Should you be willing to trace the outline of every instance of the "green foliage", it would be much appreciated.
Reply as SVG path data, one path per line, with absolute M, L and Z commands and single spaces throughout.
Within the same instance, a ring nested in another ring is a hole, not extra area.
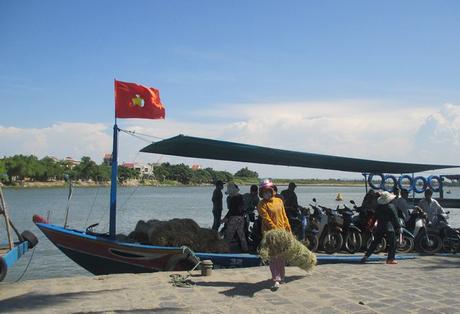
M 243 178 L 256 178 L 256 180 L 259 176 L 257 172 L 249 170 L 247 167 L 245 167 L 236 172 L 234 176 L 236 177 Z
M 84 180 L 82 181 L 92 180 L 96 182 L 107 183 L 111 178 L 111 167 L 103 163 L 99 166 L 87 156 L 83 157 L 78 165 L 73 166 L 67 161 L 57 161 L 50 157 L 45 157 L 40 160 L 34 156 L 15 155 L 11 157 L 6 157 L 0 160 L 0 180 L 12 184 L 18 181 L 36 181 L 45 182 L 50 181 L 63 180 L 66 174 L 73 180 Z M 139 177 L 139 171 L 132 169 L 127 169 L 119 166 L 120 181 Z
M 103 162 L 99 166 L 87 156 L 82 157 L 79 164 L 75 165 L 68 161 L 58 161 L 50 157 L 45 157 L 39 160 L 36 156 L 32 156 L 17 155 L 10 157 L 5 157 L 0 160 L 0 180 L 13 184 L 18 181 L 39 181 L 43 182 L 52 181 L 63 180 L 64 176 L 68 176 L 75 181 L 81 180 L 86 181 L 90 180 L 101 183 L 105 183 L 111 181 L 111 166 Z M 169 163 L 163 163 L 153 168 L 153 176 L 157 181 L 165 184 L 169 183 L 192 184 L 214 184 L 218 179 L 224 182 L 235 181 L 242 183 L 247 182 L 252 183 L 257 182 L 258 173 L 250 170 L 246 167 L 237 172 L 234 177 L 231 173 L 224 171 L 217 171 L 209 168 L 193 170 L 188 166 L 184 164 L 173 165 Z M 142 177 L 138 170 L 118 166 L 118 173 L 119 181 L 124 182 L 130 179 L 153 179 L 150 177 Z M 6 174 L 2 177 L 2 173 Z
M 128 180 L 129 179 L 138 179 L 140 175 L 139 171 L 135 169 L 118 166 L 118 177 L 120 182 L 124 182 Z
M 189 166 L 182 164 L 176 165 L 172 165 L 168 163 L 163 163 L 154 167 L 153 171 L 155 179 L 161 183 L 165 183 L 169 181 L 176 181 L 182 184 L 212 184 L 218 180 L 221 180 L 225 182 L 233 181 L 233 176 L 231 173 L 224 171 L 216 171 L 211 168 L 200 169 L 196 170 L 192 170 Z
M 5 160 L 4 159 L 0 159 L 0 182 L 6 182 L 8 178 L 6 171 L 5 162 Z

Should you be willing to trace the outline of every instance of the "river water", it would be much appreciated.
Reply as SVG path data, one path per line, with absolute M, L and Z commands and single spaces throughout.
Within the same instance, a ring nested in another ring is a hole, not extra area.
M 66 188 L 49 188 L 31 189 L 4 189 L 4 193 L 11 218 L 19 230 L 31 230 L 39 239 L 39 243 L 35 249 L 29 268 L 21 280 L 86 275 L 91 275 L 60 252 L 35 226 L 32 222 L 32 214 L 39 214 L 45 217 L 49 214 L 51 224 L 63 225 L 68 192 Z M 213 186 L 201 187 L 123 187 L 118 189 L 117 232 L 127 234 L 133 230 L 138 220 L 182 218 L 191 218 L 204 227 L 212 226 L 211 201 Z M 108 230 L 108 221 L 109 187 L 95 187 L 93 188 L 75 188 L 70 204 L 69 223 L 70 228 L 83 230 L 86 226 L 96 223 L 100 224 L 96 230 L 100 232 Z M 344 198 L 344 202 L 348 203 L 352 199 L 360 204 L 364 195 L 363 187 L 298 186 L 296 190 L 300 204 L 306 207 L 314 196 L 320 205 L 335 207 L 342 202 L 335 202 L 336 193 L 340 192 Z M 17 280 L 29 262 L 32 252 L 28 252 L 9 271 L 4 281 L 9 282 Z M 460 227 L 460 209 L 451 209 L 450 222 L 453 226 Z M 460 198 L 460 188 L 449 188 L 453 193 L 446 195 L 451 198 Z M 5 227 L 0 221 L 0 242 L 6 242 Z M 242 186 L 240 192 L 247 193 L 250 187 Z M 280 185 L 279 190 L 287 188 Z

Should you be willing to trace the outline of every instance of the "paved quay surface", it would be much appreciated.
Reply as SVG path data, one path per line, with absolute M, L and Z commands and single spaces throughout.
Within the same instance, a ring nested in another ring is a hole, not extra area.
M 460 313 L 460 257 L 423 256 L 413 260 L 403 260 L 397 265 L 387 265 L 383 262 L 364 264 L 338 264 L 320 265 L 309 275 L 297 268 L 287 267 L 287 283 L 282 285 L 277 292 L 270 291 L 269 270 L 266 266 L 257 268 L 214 270 L 212 276 L 200 277 L 198 271 L 191 279 L 197 284 L 191 288 L 174 287 L 168 282 L 170 273 L 138 274 L 128 274 L 92 277 L 79 277 L 38 280 L 0 284 L 0 312 L 5 313 L 181 313 L 443 313 Z

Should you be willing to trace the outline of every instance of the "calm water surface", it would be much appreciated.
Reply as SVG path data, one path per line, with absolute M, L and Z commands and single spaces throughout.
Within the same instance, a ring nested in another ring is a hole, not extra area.
M 13 221 L 19 230 L 31 230 L 39 239 L 39 243 L 36 248 L 28 270 L 22 280 L 83 275 L 92 275 L 69 259 L 47 240 L 39 230 L 32 222 L 32 214 L 39 214 L 46 217 L 49 210 L 51 224 L 63 225 L 67 200 L 67 188 L 50 188 L 48 189 L 4 189 L 5 198 Z M 118 201 L 117 232 L 127 234 L 133 230 L 138 220 L 182 218 L 191 218 L 204 227 L 212 226 L 211 201 L 213 187 L 208 187 L 141 187 L 119 188 Z M 70 228 L 83 229 L 87 226 L 96 223 L 100 224 L 97 231 L 108 231 L 108 220 L 109 188 L 78 188 L 74 190 L 69 217 Z M 358 187 L 343 187 L 301 186 L 296 189 L 300 205 L 306 206 L 314 196 L 320 204 L 327 206 L 337 206 L 338 202 L 334 200 L 337 193 L 342 193 L 345 203 L 352 199 L 360 203 L 364 195 L 364 188 Z M 30 259 L 31 251 L 10 269 L 5 281 L 15 281 L 22 273 Z M 452 226 L 460 226 L 460 209 L 451 209 L 450 222 Z M 453 192 L 447 196 L 451 198 L 460 198 L 460 188 L 449 188 Z M 0 228 L 0 242 L 7 242 L 3 224 Z M 249 187 L 241 187 L 242 194 L 248 192 Z M 280 190 L 287 188 L 280 185 Z

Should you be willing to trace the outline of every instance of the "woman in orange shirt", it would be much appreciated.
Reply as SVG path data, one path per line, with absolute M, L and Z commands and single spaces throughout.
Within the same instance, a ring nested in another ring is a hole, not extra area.
M 283 229 L 291 233 L 291 228 L 287 217 L 282 199 L 275 197 L 274 184 L 268 179 L 262 181 L 259 186 L 259 192 L 262 199 L 258 205 L 258 211 L 262 224 L 262 233 L 275 229 Z M 277 256 L 272 256 L 269 263 L 272 276 L 273 284 L 272 289 L 275 290 L 279 289 L 280 282 L 284 281 L 285 273 L 285 262 L 284 258 Z

